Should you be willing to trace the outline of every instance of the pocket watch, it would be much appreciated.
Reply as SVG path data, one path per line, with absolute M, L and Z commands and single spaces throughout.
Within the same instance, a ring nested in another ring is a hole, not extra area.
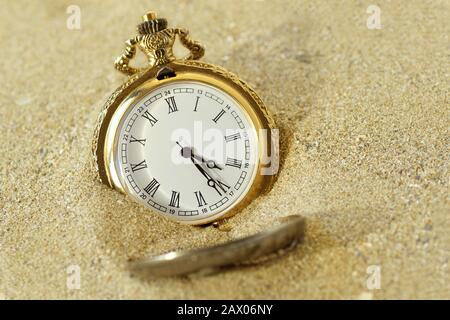
M 100 113 L 94 136 L 92 150 L 95 170 L 100 182 L 129 196 L 149 209 L 171 219 L 188 224 L 205 224 L 236 214 L 257 197 L 271 188 L 278 166 L 278 148 L 275 142 L 274 122 L 263 102 L 247 84 L 235 75 L 218 66 L 198 61 L 204 54 L 204 48 L 199 42 L 192 40 L 186 29 L 170 28 L 166 19 L 158 18 L 153 11 L 143 15 L 143 20 L 137 27 L 138 35 L 126 42 L 125 52 L 115 60 L 115 68 L 130 77 L 108 99 Z M 131 66 L 130 61 L 135 56 L 137 48 L 147 56 L 148 64 L 144 69 Z M 175 58 L 173 47 L 176 37 L 189 52 L 185 58 Z

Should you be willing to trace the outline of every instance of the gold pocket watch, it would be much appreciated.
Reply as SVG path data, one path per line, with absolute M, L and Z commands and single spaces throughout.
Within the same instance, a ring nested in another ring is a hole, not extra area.
M 191 39 L 185 29 L 169 28 L 165 19 L 157 18 L 155 13 L 149 11 L 138 26 L 139 35 L 127 41 L 125 53 L 116 59 L 115 68 L 129 76 L 125 83 L 110 96 L 100 113 L 93 141 L 93 155 L 95 168 L 101 182 L 131 197 L 153 211 L 171 219 L 188 224 L 205 224 L 237 213 L 258 196 L 269 189 L 274 179 L 278 161 L 278 149 L 274 142 L 274 122 L 260 98 L 245 82 L 223 68 L 197 60 L 203 56 L 205 50 L 198 42 Z M 148 67 L 140 69 L 130 66 L 129 62 L 135 56 L 137 47 L 148 57 Z M 183 59 L 176 59 L 172 49 L 176 36 L 191 53 Z

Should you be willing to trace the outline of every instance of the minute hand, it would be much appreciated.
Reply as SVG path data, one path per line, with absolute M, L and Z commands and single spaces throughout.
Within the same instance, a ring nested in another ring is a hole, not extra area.
M 225 190 L 207 173 L 200 164 L 198 164 L 193 156 L 190 156 L 191 160 L 195 166 L 202 174 L 207 180 L 207 182 L 208 186 L 212 187 L 218 192 L 220 196 L 222 195 L 220 191 L 217 188 L 218 184 L 225 193 Z

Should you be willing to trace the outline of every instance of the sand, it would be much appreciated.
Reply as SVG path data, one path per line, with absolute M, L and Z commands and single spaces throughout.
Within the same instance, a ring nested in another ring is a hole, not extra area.
M 181 298 L 256 298 L 319 299 L 450 298 L 449 270 L 450 226 L 449 175 L 450 3 L 446 1 L 377 1 L 381 14 L 381 30 L 366 27 L 368 1 L 152 1 L 152 8 L 142 1 L 77 1 L 81 10 L 81 30 L 71 30 L 66 27 L 66 9 L 74 1 L 11 1 L 3 4 L 0 14 L 0 126 L 2 135 L 0 170 L 0 298 L 141 298 L 158 299 Z M 260 198 L 228 222 L 231 231 L 178 225 L 153 214 L 122 195 L 96 182 L 89 169 L 91 139 L 97 114 L 108 95 L 126 79 L 113 69 L 113 59 L 123 51 L 124 41 L 133 35 L 140 16 L 151 9 L 170 19 L 170 25 L 190 28 L 192 36 L 206 45 L 206 61 L 224 66 L 252 84 L 273 113 L 282 134 L 282 165 L 278 179 L 270 193 Z M 291 214 L 301 214 L 308 219 L 305 243 L 292 252 L 263 264 L 246 266 L 210 276 L 143 280 L 131 276 L 126 265 L 129 260 L 182 248 L 193 248 L 219 243 L 255 233 L 271 225 L 279 218 Z M 79 287 L 75 277 L 78 269 L 80 273 Z

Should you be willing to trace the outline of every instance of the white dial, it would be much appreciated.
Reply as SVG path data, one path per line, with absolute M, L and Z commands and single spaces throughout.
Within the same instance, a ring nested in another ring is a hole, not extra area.
M 256 175 L 258 154 L 258 146 L 255 128 L 249 116 L 241 105 L 223 90 L 201 82 L 191 81 L 176 81 L 150 91 L 127 111 L 118 128 L 115 161 L 119 177 L 126 191 L 137 200 L 152 209 L 175 220 L 193 223 L 210 220 L 211 216 L 217 218 L 232 209 L 247 193 Z

